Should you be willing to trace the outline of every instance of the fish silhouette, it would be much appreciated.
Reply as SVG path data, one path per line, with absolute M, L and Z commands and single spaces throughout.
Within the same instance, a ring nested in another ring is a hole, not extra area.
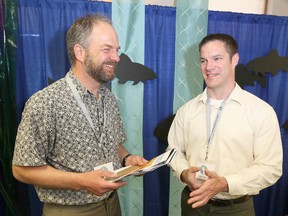
M 261 75 L 262 74 L 256 74 L 253 72 L 248 71 L 246 67 L 242 64 L 238 64 L 240 65 L 237 65 L 235 71 L 236 69 L 235 79 L 238 84 L 243 88 L 243 87 L 248 85 L 253 86 L 254 86 L 254 81 L 258 82 L 263 88 L 266 86 L 266 77 Z
M 286 130 L 288 133 L 288 119 L 282 126 L 282 128 Z
M 165 119 L 157 125 L 153 132 L 154 136 L 160 140 L 161 141 L 168 144 L 168 140 L 167 139 L 170 127 L 174 119 L 175 115 L 174 113 L 173 115 L 172 115 Z
M 116 77 L 119 79 L 117 83 L 124 84 L 128 81 L 134 81 L 133 85 L 137 85 L 140 81 L 144 83 L 147 80 L 152 80 L 156 78 L 157 76 L 151 69 L 141 64 L 134 62 L 130 61 L 132 60 L 125 54 L 123 52 L 120 56 L 120 60 L 117 65 L 116 68 Z
M 268 55 L 261 57 L 255 59 L 249 62 L 246 67 L 248 71 L 252 71 L 256 73 L 257 74 L 261 73 L 264 77 L 265 74 L 270 72 L 272 75 L 276 75 L 279 70 L 282 70 L 287 72 L 288 68 L 288 57 L 283 57 L 279 56 L 277 51 L 278 50 L 274 49 Z
M 247 85 L 254 86 L 254 81 L 258 82 L 262 87 L 266 87 L 266 77 L 267 73 L 271 73 L 273 76 L 277 75 L 278 71 L 281 70 L 287 73 L 288 69 L 288 57 L 283 57 L 279 56 L 277 50 L 273 49 L 268 55 L 261 57 L 256 58 L 250 61 L 246 66 L 246 67 L 242 64 L 236 66 L 236 81 L 242 88 Z

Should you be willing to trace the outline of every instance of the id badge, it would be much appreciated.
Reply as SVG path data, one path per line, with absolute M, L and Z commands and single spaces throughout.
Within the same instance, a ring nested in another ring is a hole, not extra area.
M 208 177 L 205 173 L 205 171 L 206 169 L 210 171 L 215 171 L 216 165 L 212 163 L 206 163 L 199 162 L 196 166 L 201 168 L 200 171 L 196 172 L 196 174 L 195 178 L 199 180 L 205 181 L 209 178 Z
M 110 163 L 103 164 L 93 168 L 95 169 L 93 170 L 97 170 L 100 169 L 113 172 L 114 170 L 112 162 L 108 162 Z

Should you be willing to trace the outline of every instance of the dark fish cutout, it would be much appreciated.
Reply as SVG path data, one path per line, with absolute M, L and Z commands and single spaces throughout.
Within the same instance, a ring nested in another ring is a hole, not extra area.
M 267 73 L 271 73 L 273 76 L 277 75 L 278 71 L 283 70 L 281 71 L 287 72 L 288 70 L 288 57 L 283 57 L 279 56 L 277 51 L 278 50 L 274 49 L 268 55 L 261 57 L 256 58 L 250 61 L 245 67 L 243 64 L 237 65 L 236 70 L 236 81 L 242 88 L 247 85 L 254 86 L 254 81 L 258 82 L 263 88 L 266 87 L 266 77 Z
M 255 59 L 249 62 L 246 67 L 248 71 L 251 71 L 257 73 L 255 74 L 259 74 L 259 73 L 264 76 L 265 74 L 270 72 L 272 75 L 276 75 L 279 70 L 282 70 L 287 72 L 288 68 L 288 58 L 279 56 L 277 51 L 278 50 L 274 49 L 268 55 L 261 57 Z
M 116 68 L 116 77 L 119 79 L 117 83 L 124 84 L 128 81 L 134 81 L 133 85 L 137 85 L 140 81 L 144 83 L 147 80 L 152 80 L 156 78 L 158 76 L 151 69 L 141 64 L 134 62 L 132 62 L 130 58 L 126 55 L 123 52 L 120 56 L 120 60 Z
M 288 133 L 288 120 L 282 125 L 282 129 L 283 127 Z
M 170 127 L 174 119 L 175 115 L 176 114 L 172 115 L 165 119 L 157 125 L 153 132 L 154 136 L 161 141 L 167 143 L 168 145 L 168 141 L 167 139 Z
M 236 66 L 236 71 L 235 78 L 237 83 L 243 88 L 243 87 L 248 85 L 250 86 L 254 86 L 254 81 L 258 82 L 263 88 L 266 86 L 266 80 L 265 76 L 259 75 L 261 74 L 256 74 L 247 70 L 243 64 L 240 64 Z

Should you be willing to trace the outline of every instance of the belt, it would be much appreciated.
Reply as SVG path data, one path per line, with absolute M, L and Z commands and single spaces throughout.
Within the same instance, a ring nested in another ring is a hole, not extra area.
M 247 195 L 245 196 L 244 196 L 234 199 L 227 200 L 217 199 L 210 199 L 208 202 L 208 204 L 210 204 L 214 206 L 229 206 L 233 204 L 237 204 L 242 203 L 246 201 L 252 197 Z

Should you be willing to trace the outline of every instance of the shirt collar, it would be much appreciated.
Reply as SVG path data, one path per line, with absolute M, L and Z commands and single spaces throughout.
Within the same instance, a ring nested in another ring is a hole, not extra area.
M 82 84 L 77 78 L 71 69 L 70 69 L 68 76 L 70 77 L 80 95 L 84 96 L 85 95 L 90 94 L 88 95 L 92 94 L 87 88 L 82 85 Z M 101 93 L 99 94 L 104 94 L 106 89 L 104 85 L 101 85 L 98 91 Z
M 230 101 L 235 101 L 239 103 L 241 105 L 244 101 L 244 97 L 243 99 L 242 93 L 243 89 L 236 83 L 235 87 L 231 93 L 227 100 L 227 102 Z M 200 96 L 198 100 L 198 102 L 206 103 L 207 99 L 208 99 L 207 96 L 207 87 L 206 87 L 203 92 Z

